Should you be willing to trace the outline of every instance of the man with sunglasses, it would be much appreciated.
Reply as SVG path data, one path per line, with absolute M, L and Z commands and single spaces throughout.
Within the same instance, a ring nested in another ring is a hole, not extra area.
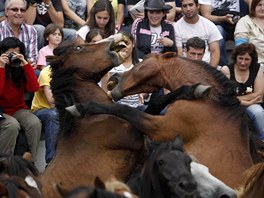
M 19 40 L 23 42 L 26 48 L 26 54 L 28 58 L 28 61 L 31 62 L 32 66 L 37 62 L 38 49 L 37 46 L 37 32 L 35 28 L 31 25 L 26 24 L 24 21 L 24 16 L 26 9 L 26 1 L 24 0 L 6 0 L 5 5 L 5 11 L 6 19 L 0 23 L 0 41 L 7 37 L 15 37 L 19 39 Z

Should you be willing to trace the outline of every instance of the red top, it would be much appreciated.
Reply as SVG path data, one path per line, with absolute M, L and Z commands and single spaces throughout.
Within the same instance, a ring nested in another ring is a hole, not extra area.
M 17 88 L 10 78 L 6 78 L 6 73 L 5 68 L 0 68 L 0 107 L 4 108 L 3 109 L 3 112 L 9 115 L 12 115 L 17 111 L 21 109 L 28 109 L 28 108 L 25 103 L 24 95 L 25 91 L 30 92 L 36 92 L 39 88 L 39 84 L 37 78 L 31 65 L 29 64 L 26 65 L 22 67 L 25 73 L 26 79 L 26 83 L 22 83 L 22 84 L 19 90 Z

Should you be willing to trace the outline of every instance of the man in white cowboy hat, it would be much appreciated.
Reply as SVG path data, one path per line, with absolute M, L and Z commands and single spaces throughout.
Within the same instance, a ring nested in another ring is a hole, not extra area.
M 146 0 L 144 6 L 145 17 L 140 19 L 136 19 L 133 24 L 131 29 L 132 34 L 135 39 L 137 48 L 139 53 L 139 58 L 144 58 L 144 56 L 150 53 L 162 53 L 170 51 L 176 51 L 175 38 L 174 28 L 172 24 L 166 20 L 166 14 L 172 7 L 169 5 L 165 4 L 164 0 Z

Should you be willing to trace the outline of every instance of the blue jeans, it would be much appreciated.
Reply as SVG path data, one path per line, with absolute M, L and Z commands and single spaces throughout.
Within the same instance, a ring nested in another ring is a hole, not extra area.
M 37 30 L 38 42 L 38 48 L 39 50 L 43 47 L 45 46 L 44 33 L 45 27 L 42 25 L 38 24 L 34 24 L 34 28 Z M 63 28 L 64 38 L 63 40 L 65 41 L 66 40 L 71 41 L 75 41 L 77 34 L 76 35 L 76 30 L 73 29 Z M 47 43 L 46 44 L 47 46 Z
M 262 106 L 258 104 L 253 104 L 246 108 L 246 110 L 247 114 L 252 122 L 255 129 L 259 134 L 258 135 L 259 138 L 264 141 L 264 110 Z
M 44 131 L 45 136 L 45 140 L 46 152 L 45 157 L 46 163 L 49 163 L 53 158 L 55 154 L 57 137 L 59 129 L 59 126 L 58 113 L 56 110 L 52 109 L 41 109 L 34 112 L 34 114 L 41 120 L 42 124 L 42 131 Z
M 220 61 L 219 65 L 223 66 L 228 64 L 228 60 L 227 56 L 226 47 L 225 43 L 227 39 L 227 34 L 223 27 L 221 25 L 217 25 L 217 27 L 223 38 L 224 39 L 221 39 L 219 43 L 220 47 Z

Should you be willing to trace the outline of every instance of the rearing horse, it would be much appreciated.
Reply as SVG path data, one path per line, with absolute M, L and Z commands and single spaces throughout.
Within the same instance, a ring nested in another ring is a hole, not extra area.
M 193 61 L 179 57 L 173 52 L 161 55 L 155 54 L 149 56 L 131 70 L 119 76 L 115 76 L 114 80 L 117 84 L 111 92 L 112 99 L 117 100 L 127 95 L 150 92 L 156 91 L 163 87 L 173 91 L 184 85 L 190 85 L 200 84 L 212 86 L 205 97 L 193 100 L 178 100 L 170 104 L 165 115 L 161 116 L 155 116 L 120 105 L 106 105 L 102 104 L 98 105 L 92 104 L 86 106 L 87 113 L 103 113 L 112 114 L 123 118 L 127 120 L 153 140 L 160 141 L 168 141 L 173 139 L 178 134 L 184 139 L 186 151 L 197 158 L 199 162 L 207 166 L 213 175 L 231 187 L 239 186 L 240 180 L 240 175 L 252 165 L 253 163 L 250 153 L 249 145 L 248 128 L 245 119 L 245 111 L 236 97 L 236 92 L 233 83 L 229 80 L 220 72 L 203 62 Z
M 46 197 L 60 197 L 53 189 L 54 183 L 60 183 L 66 188 L 71 189 L 78 186 L 92 184 L 96 176 L 105 179 L 112 174 L 116 175 L 121 180 L 126 181 L 133 167 L 138 161 L 142 152 L 140 152 L 143 148 L 143 136 L 126 121 L 111 115 L 96 115 L 89 118 L 80 119 L 76 119 L 65 111 L 65 107 L 76 102 L 95 101 L 111 104 L 112 102 L 101 88 L 97 84 L 104 75 L 113 67 L 122 61 L 122 56 L 118 51 L 124 47 L 126 40 L 123 36 L 116 35 L 111 39 L 107 39 L 95 44 L 90 44 L 78 45 L 74 44 L 62 45 L 54 50 L 54 56 L 48 58 L 52 68 L 52 78 L 51 85 L 56 107 L 59 113 L 60 125 L 60 135 L 57 142 L 56 156 L 42 175 L 40 175 L 40 179 L 43 185 L 43 191 Z

